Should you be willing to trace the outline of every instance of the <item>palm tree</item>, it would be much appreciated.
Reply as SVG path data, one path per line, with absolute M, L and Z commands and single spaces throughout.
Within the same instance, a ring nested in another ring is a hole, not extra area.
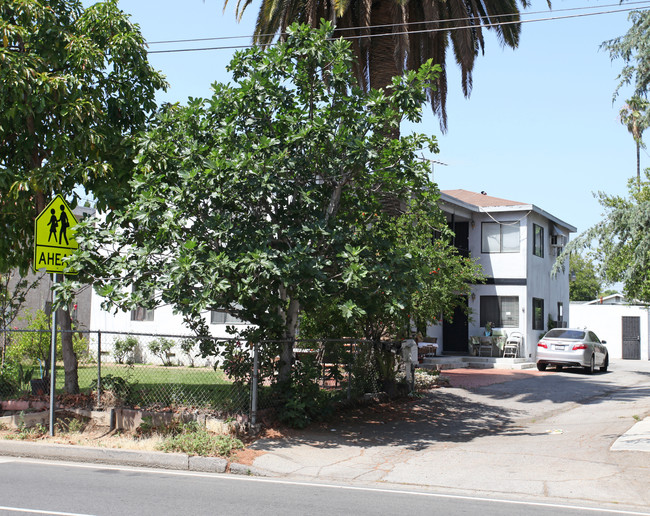
M 640 189 L 640 149 L 645 147 L 642 137 L 643 132 L 647 129 L 649 124 L 648 117 L 648 108 L 650 105 L 648 101 L 638 96 L 635 96 L 628 100 L 619 113 L 621 123 L 626 126 L 629 132 L 631 133 L 636 144 L 636 160 L 637 184 Z
M 485 44 L 483 30 L 487 27 L 494 30 L 503 46 L 517 47 L 521 29 L 517 0 L 274 0 L 262 0 L 255 31 L 254 42 L 261 45 L 270 44 L 277 34 L 281 37 L 291 23 L 296 22 L 317 26 L 322 18 L 330 20 L 336 25 L 338 33 L 351 41 L 357 58 L 355 70 L 360 84 L 364 89 L 382 88 L 390 84 L 392 77 L 419 66 L 429 59 L 442 66 L 442 71 L 435 91 L 428 92 L 433 111 L 439 118 L 442 131 L 447 131 L 446 99 L 447 95 L 446 55 L 450 42 L 461 71 L 463 93 L 468 98 L 472 89 L 472 73 L 476 56 L 484 52 Z M 253 0 L 237 0 L 236 15 L 240 17 Z M 529 0 L 518 0 L 525 9 L 529 4 Z

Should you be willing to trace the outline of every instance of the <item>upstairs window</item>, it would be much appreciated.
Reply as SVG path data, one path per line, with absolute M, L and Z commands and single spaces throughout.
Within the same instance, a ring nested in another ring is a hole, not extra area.
M 519 222 L 482 222 L 482 253 L 518 253 L 520 250 Z
M 544 228 L 536 224 L 533 224 L 533 255 L 543 258 L 544 256 Z

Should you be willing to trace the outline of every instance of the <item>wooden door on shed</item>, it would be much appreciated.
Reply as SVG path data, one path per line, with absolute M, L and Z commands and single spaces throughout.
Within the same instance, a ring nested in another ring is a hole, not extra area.
M 627 359 L 640 360 L 641 356 L 640 335 L 640 317 L 636 316 L 622 316 L 622 358 Z

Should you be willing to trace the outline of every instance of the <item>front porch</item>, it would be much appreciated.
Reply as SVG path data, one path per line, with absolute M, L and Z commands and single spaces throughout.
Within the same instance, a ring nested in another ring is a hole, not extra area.
M 437 370 L 467 368 L 480 369 L 510 369 L 514 370 L 531 369 L 536 367 L 535 362 L 525 358 L 482 357 L 466 355 L 468 356 L 432 356 L 425 357 L 419 367 L 427 369 L 432 369 Z

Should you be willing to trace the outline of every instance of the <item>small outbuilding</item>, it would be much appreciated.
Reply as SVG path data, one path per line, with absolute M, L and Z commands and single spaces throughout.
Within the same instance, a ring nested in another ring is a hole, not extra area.
M 634 360 L 650 360 L 650 306 L 636 301 L 628 301 L 620 293 L 587 302 L 570 302 L 570 327 L 587 327 L 595 332 L 601 340 L 605 340 L 611 357 Z

